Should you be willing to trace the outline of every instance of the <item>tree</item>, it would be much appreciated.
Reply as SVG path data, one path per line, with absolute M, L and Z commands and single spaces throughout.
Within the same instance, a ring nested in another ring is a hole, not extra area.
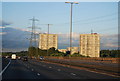
M 61 53 L 57 50 L 59 49 L 56 49 L 53 47 L 49 49 L 48 52 L 48 56 L 49 56 L 54 53 Z
M 100 57 L 114 57 L 115 58 L 120 57 L 120 50 L 101 50 L 100 53 Z
M 84 56 L 78 53 L 75 53 L 69 56 L 74 57 L 90 57 L 88 56 Z
M 66 54 L 62 53 L 54 53 L 49 56 L 64 56 Z
M 31 58 L 31 57 L 36 55 L 36 48 L 34 47 L 29 47 L 28 50 L 30 58 Z

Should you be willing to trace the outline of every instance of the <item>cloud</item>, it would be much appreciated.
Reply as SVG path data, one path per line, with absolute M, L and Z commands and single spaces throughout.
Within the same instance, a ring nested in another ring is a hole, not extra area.
M 111 37 L 116 38 L 119 36 L 120 36 L 120 34 L 112 34 L 110 35 L 106 34 L 102 34 L 99 36 L 106 38 L 113 38 Z
M 28 29 L 18 28 L 18 27 L 15 28 L 14 29 L 16 29 L 21 31 L 32 32 L 31 30 Z M 35 34 L 40 34 L 40 32 L 36 31 Z M 12 27 L 13 28 L 13 27 Z
M 120 47 L 120 46 L 110 43 L 106 43 L 108 44 L 104 44 L 104 46 L 111 47 L 116 47 L 114 48 L 119 47 Z
M 65 38 L 69 39 L 70 38 L 70 34 L 68 33 L 64 34 L 60 33 L 58 33 L 59 37 L 61 37 L 67 39 Z M 79 39 L 80 34 L 72 32 L 72 39 L 77 40 Z
M 6 27 L 0 26 L 0 28 L 4 28 Z
M 112 48 L 117 49 L 119 47 L 120 47 L 119 45 L 118 47 L 118 37 L 120 34 L 113 34 L 109 35 L 105 34 L 107 35 L 101 35 L 101 40 L 100 38 L 101 44 L 101 48 L 103 49 L 104 48 L 111 49 L 109 48 L 114 49 Z
M 58 34 L 58 39 L 59 41 L 58 42 L 59 46 L 65 47 L 63 48 L 69 47 L 70 41 L 70 34 L 68 33 L 64 34 L 66 33 L 62 34 L 60 31 Z M 77 46 L 78 48 L 79 42 L 79 35 L 81 34 L 75 33 L 73 31 L 72 36 L 72 46 Z
M 106 34 L 101 34 L 100 37 L 100 41 L 101 45 L 100 43 L 101 49 L 115 49 L 119 47 L 118 44 L 118 36 L 120 36 L 119 34 L 110 34 L 112 35 L 108 34 L 110 35 Z M 64 34 L 60 33 L 58 33 L 59 40 L 58 38 L 59 42 L 58 40 L 59 44 L 66 46 L 70 46 L 69 45 L 70 40 L 69 42 L 70 38 L 70 37 L 69 33 Z M 79 44 L 80 34 L 78 33 L 74 33 L 73 31 L 72 35 L 73 33 L 72 38 L 72 45 L 75 46 L 79 46 Z
M 101 49 L 115 49 L 119 47 L 118 44 L 118 36 L 120 36 L 120 34 L 110 34 L 112 35 L 108 34 L 110 35 L 106 34 L 100 34 L 100 41 L 101 45 L 100 43 Z M 70 34 L 68 33 L 63 33 L 59 32 L 58 35 L 58 46 L 61 47 L 61 50 L 64 46 L 64 48 L 69 47 L 70 41 Z M 72 35 L 73 33 L 72 38 L 72 46 L 74 46 L 78 47 L 79 45 L 80 34 L 78 33 L 73 32 Z M 16 28 L 13 29 L 18 29 L 13 31 L 16 32 L 14 31 L 18 31 L 16 30 L 22 30 L 19 32 L 25 33 L 27 32 L 21 32 L 23 31 L 32 32 L 27 29 L 24 29 L 16 27 Z M 0 32 L 0 35 L 7 34 L 6 32 Z M 5 28 L 1 26 L 0 26 L 0 28 Z M 21 38 L 22 36 L 21 35 L 23 34 L 20 34 Z M 18 35 L 17 33 L 16 35 Z
M 29 49 L 27 48 L 2 48 L 2 52 L 15 52 L 26 51 Z
M 7 32 L 0 32 L 0 36 L 1 35 L 7 34 Z
M 21 31 L 27 31 L 27 32 L 30 32 L 28 29 L 18 28 L 17 26 L 16 28 L 13 29 L 21 30 Z M 12 27 L 13 28 L 13 27 Z
M 0 26 L 7 26 L 13 24 L 10 22 L 5 22 L 7 21 L 0 20 Z

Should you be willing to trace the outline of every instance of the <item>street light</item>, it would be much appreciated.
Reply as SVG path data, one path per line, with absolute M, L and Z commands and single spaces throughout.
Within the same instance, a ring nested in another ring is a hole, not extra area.
M 47 56 L 48 56 L 49 44 L 49 29 L 50 25 L 53 25 L 51 24 L 46 24 L 48 25 L 48 29 L 47 38 Z
M 48 27 L 47 37 L 46 41 L 47 39 L 47 44 L 46 42 L 47 46 L 47 48 L 46 46 L 47 50 L 47 57 L 48 55 L 49 44 L 49 29 L 50 25 L 54 25 L 52 24 L 40 24 L 43 25 L 47 25 Z
M 72 10 L 73 4 L 78 4 L 78 2 L 64 2 L 66 3 L 70 3 L 71 4 L 70 13 L 70 56 L 72 53 Z

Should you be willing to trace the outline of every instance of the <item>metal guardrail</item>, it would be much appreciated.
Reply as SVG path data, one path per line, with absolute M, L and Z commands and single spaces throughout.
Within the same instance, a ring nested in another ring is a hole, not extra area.
M 50 57 L 45 56 L 48 58 L 58 59 L 62 59 L 67 60 L 67 59 L 74 60 L 82 60 L 91 61 L 98 62 L 102 62 L 115 63 L 120 63 L 120 58 L 100 58 L 90 57 L 92 58 L 88 57 L 54 57 L 48 56 Z

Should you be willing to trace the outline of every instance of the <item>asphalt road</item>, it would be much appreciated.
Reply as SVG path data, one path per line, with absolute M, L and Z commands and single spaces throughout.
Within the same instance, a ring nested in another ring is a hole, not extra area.
M 2 58 L 2 62 L 1 60 L 2 64 L 1 62 L 2 66 L 2 70 L 6 67 L 10 60 L 11 59 Z
M 118 79 L 118 77 L 108 75 L 95 72 L 91 71 L 84 70 L 80 69 L 76 69 L 69 67 L 58 65 L 49 63 L 41 62 L 43 61 L 39 62 L 35 60 L 21 61 L 23 60 L 11 60 L 11 62 L 7 69 L 3 72 L 2 77 L 3 80 L 10 79 Z

